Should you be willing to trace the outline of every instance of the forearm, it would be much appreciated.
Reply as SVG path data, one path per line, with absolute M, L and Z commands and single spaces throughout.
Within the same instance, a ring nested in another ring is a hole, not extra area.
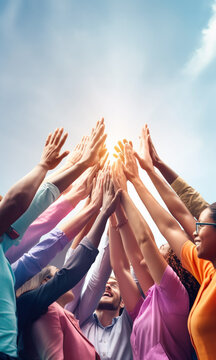
M 181 200 L 167 183 L 153 170 L 148 172 L 148 174 L 151 180 L 158 191 L 161 197 L 165 203 L 171 213 L 177 220 L 182 226 L 190 237 L 193 238 L 193 233 L 195 230 L 195 222 L 193 217 L 184 204 Z
M 161 159 L 155 162 L 154 161 L 154 165 L 160 172 L 169 184 L 172 184 L 178 176 L 178 174 L 166 164 L 165 164 Z
M 99 243 L 105 228 L 107 220 L 108 219 L 106 214 L 107 213 L 102 210 L 101 211 L 97 217 L 92 227 L 87 236 L 89 240 L 95 247 L 98 247 Z
M 182 231 L 177 222 L 155 199 L 144 185 L 140 179 L 136 179 L 133 183 L 136 190 L 148 211 L 158 228 L 161 233 L 167 240 L 170 244 L 173 249 L 180 258 L 181 249 L 183 244 L 187 239 L 184 235 Z M 177 242 L 175 238 L 178 234 L 179 239 Z
M 88 222 L 98 209 L 94 205 L 90 203 L 89 205 L 85 207 L 76 215 L 71 219 L 68 220 L 59 226 L 60 229 L 65 233 L 69 240 L 70 240 L 76 236 Z
M 61 193 L 68 188 L 68 186 L 72 183 L 86 170 L 88 166 L 87 166 L 86 162 L 81 162 L 81 161 L 70 167 L 72 168 L 66 169 L 66 170 L 56 174 L 52 179 L 52 183 L 56 185 L 59 189 L 60 193 Z
M 147 241 L 154 241 L 153 235 L 148 225 L 145 220 L 134 205 L 128 195 L 124 198 L 124 203 L 126 206 L 129 219 L 129 224 L 128 222 L 123 226 L 121 226 L 119 230 L 120 232 L 124 248 L 132 266 L 134 270 L 142 290 L 145 294 L 148 290 L 154 283 L 144 259 L 145 254 L 141 251 L 143 243 Z M 121 207 L 116 208 L 116 215 L 119 223 L 124 222 L 124 213 Z M 136 225 L 138 219 L 138 226 Z M 137 239 L 135 236 L 136 233 Z
M 145 239 L 149 237 L 153 239 L 154 239 L 152 232 L 145 220 L 137 208 L 134 204 L 127 192 L 123 191 L 121 200 L 126 214 L 128 218 L 128 221 L 133 232 L 136 236 L 136 239 L 139 245 Z
M 12 224 L 26 211 L 30 204 L 37 190 L 44 178 L 46 174 L 48 169 L 44 165 L 38 164 L 34 169 L 11 188 L 0 203 L 0 236 L 8 229 L 8 227 Z

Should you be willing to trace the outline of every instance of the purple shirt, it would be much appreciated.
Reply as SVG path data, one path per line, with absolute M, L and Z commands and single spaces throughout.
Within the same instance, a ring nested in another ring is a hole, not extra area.
M 129 313 L 134 322 L 131 337 L 131 342 L 134 360 L 148 360 L 152 359 L 157 360 L 167 359 L 178 360 L 187 360 L 191 359 L 192 348 L 187 327 L 187 320 L 189 312 L 189 299 L 188 294 L 177 275 L 170 266 L 167 266 L 160 284 L 156 284 L 151 287 L 147 293 L 146 299 L 141 299 L 137 304 L 134 311 Z

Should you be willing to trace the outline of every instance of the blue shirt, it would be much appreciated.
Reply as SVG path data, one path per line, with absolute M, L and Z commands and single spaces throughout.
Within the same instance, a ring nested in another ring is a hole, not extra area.
M 104 328 L 98 319 L 95 312 L 81 327 L 81 329 L 84 334 L 95 347 L 96 350 L 100 356 L 101 360 L 131 360 L 133 359 L 131 347 L 130 342 L 130 338 L 132 327 L 132 322 L 126 310 L 124 308 L 122 315 L 112 319 L 112 323 Z

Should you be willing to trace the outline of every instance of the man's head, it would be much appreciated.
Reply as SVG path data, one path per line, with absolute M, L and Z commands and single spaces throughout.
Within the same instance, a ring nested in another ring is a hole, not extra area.
M 103 310 L 120 311 L 120 309 L 124 307 L 123 301 L 121 298 L 119 286 L 117 281 L 114 276 L 113 278 L 112 275 L 108 280 L 106 284 L 105 291 L 102 296 L 100 300 L 98 305 L 97 310 Z

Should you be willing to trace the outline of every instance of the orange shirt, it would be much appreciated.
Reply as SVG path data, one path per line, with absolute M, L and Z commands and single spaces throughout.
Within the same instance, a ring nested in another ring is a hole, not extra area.
M 210 261 L 199 259 L 197 255 L 196 246 L 191 241 L 187 241 L 182 248 L 181 258 L 183 266 L 194 276 L 201 285 L 199 291 L 188 318 L 188 327 L 192 342 L 197 354 L 199 360 L 216 360 L 216 270 Z

